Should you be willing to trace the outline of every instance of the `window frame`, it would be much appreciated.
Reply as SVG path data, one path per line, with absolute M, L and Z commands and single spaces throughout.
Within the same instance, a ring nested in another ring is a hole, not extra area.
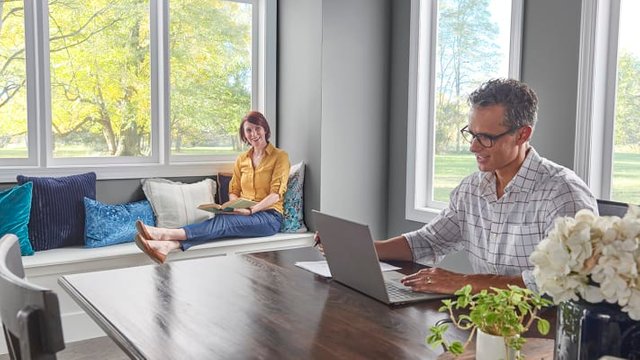
M 576 174 L 583 179 L 597 198 L 610 199 L 611 195 L 613 156 L 613 135 L 615 119 L 615 102 L 617 74 L 619 24 L 621 0 L 601 0 L 597 1 L 583 0 L 581 14 L 581 29 L 577 94 L 576 127 L 574 151 L 574 167 Z
M 447 204 L 432 199 L 435 148 L 435 113 L 434 104 L 435 72 L 435 58 L 437 34 L 437 0 L 411 0 L 409 76 L 406 180 L 405 219 L 426 223 L 436 217 Z M 524 6 L 524 0 L 512 0 L 509 63 L 509 77 L 519 79 L 520 75 Z
M 169 24 L 168 1 L 149 0 L 150 32 L 152 154 L 148 157 L 105 157 L 53 158 L 53 143 L 52 139 L 49 60 L 48 1 L 24 0 L 25 16 L 25 37 L 27 77 L 27 105 L 28 157 L 19 159 L 0 159 L 0 182 L 15 182 L 18 174 L 30 176 L 62 176 L 91 171 L 96 172 L 99 179 L 117 179 L 178 176 L 195 176 L 212 175 L 220 171 L 228 171 L 233 167 L 234 155 L 212 156 L 172 156 L 168 118 L 169 106 Z M 277 0 L 225 0 L 253 4 L 252 33 L 252 108 L 263 112 L 270 121 L 273 136 L 271 140 L 275 143 L 276 126 L 277 52 Z

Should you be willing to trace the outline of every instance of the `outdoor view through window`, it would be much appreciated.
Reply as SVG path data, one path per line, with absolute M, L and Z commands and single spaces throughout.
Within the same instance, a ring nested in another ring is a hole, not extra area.
M 24 17 L 23 5 L 22 1 L 0 0 L 0 158 L 24 158 L 28 157 L 27 146 L 27 106 Z
M 623 0 L 621 3 L 618 54 L 616 99 L 613 150 L 612 187 L 612 192 L 611 196 L 613 200 L 631 203 L 640 204 L 640 188 L 638 180 L 640 176 L 640 42 L 638 38 L 640 34 L 640 26 L 635 18 L 640 10 L 640 3 L 636 0 Z
M 239 152 L 242 148 L 237 132 L 240 118 L 251 108 L 252 62 L 252 5 L 248 3 L 225 1 L 207 1 L 206 5 L 200 1 L 170 1 L 170 67 L 171 90 L 170 117 L 172 145 L 171 150 L 172 155 L 193 155 L 214 154 L 219 155 Z
M 462 137 L 459 130 L 468 123 L 468 111 L 467 96 L 480 84 L 490 78 L 507 77 L 508 72 L 511 25 L 511 0 L 482 0 L 478 1 L 460 0 L 442 0 L 438 2 L 437 42 L 435 60 L 435 146 L 433 199 L 437 201 L 448 202 L 450 192 L 464 177 L 477 170 L 475 159 L 469 152 L 469 145 Z
M 41 131 L 41 135 L 51 134 L 52 158 L 113 157 L 148 157 L 153 154 L 152 134 L 163 134 L 166 129 L 158 129 L 159 120 L 151 117 L 153 102 L 164 104 L 162 96 L 168 92 L 170 112 L 160 114 L 167 121 L 172 155 L 225 155 L 239 152 L 242 148 L 237 139 L 237 127 L 240 119 L 252 106 L 252 26 L 254 22 L 254 4 L 242 1 L 206 0 L 171 0 L 163 9 L 168 9 L 169 29 L 163 28 L 164 21 L 157 28 L 166 30 L 166 35 L 153 33 L 151 5 L 157 2 L 149 0 L 49 0 L 44 25 L 48 30 L 49 53 L 39 60 L 49 68 L 50 88 L 41 90 L 50 97 L 51 127 L 49 133 L 44 132 L 46 111 L 39 113 L 40 128 L 28 127 L 25 40 L 25 13 L 23 0 L 0 0 L 0 158 L 25 158 L 29 156 L 28 129 Z M 154 62 L 152 41 L 168 36 L 169 64 L 163 64 L 163 54 Z M 152 80 L 154 73 L 160 74 L 158 99 L 153 101 Z M 169 75 L 169 89 L 164 89 L 163 75 Z M 40 109 L 42 103 L 30 102 L 29 109 Z M 158 2 L 162 7 L 168 2 Z

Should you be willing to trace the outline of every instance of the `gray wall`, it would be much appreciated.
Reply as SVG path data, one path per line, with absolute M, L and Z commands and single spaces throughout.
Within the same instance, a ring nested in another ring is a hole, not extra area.
M 305 219 L 308 226 L 313 227 L 311 216 L 311 209 L 320 209 L 321 140 L 322 110 L 322 85 L 321 81 L 322 51 L 322 2 L 317 0 L 279 0 L 278 8 L 278 145 L 289 153 L 291 164 L 304 160 L 306 165 L 304 189 Z
M 528 0 L 525 4 L 524 44 L 522 68 L 522 79 L 535 89 L 539 97 L 539 120 L 531 143 L 541 155 L 569 168 L 573 168 L 576 118 L 578 69 L 579 56 L 581 0 Z
M 388 112 L 387 102 L 388 94 L 389 18 L 389 2 L 385 0 L 323 0 L 322 108 L 321 153 L 322 160 L 321 187 L 321 209 L 332 214 L 349 218 L 370 225 L 374 237 L 382 237 L 386 235 L 387 188 L 386 184 Z
M 388 159 L 388 115 L 387 100 L 388 96 L 389 56 L 389 0 L 280 0 L 279 5 L 279 56 L 278 131 L 279 145 L 288 151 L 292 160 L 303 159 L 309 164 L 305 177 L 306 222 L 311 226 L 310 209 L 314 208 L 369 224 L 375 237 L 386 237 L 387 180 L 386 170 Z

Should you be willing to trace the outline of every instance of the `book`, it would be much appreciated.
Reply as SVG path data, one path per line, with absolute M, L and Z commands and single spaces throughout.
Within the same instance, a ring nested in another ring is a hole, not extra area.
M 247 199 L 241 198 L 237 198 L 239 199 L 231 200 L 223 204 L 209 203 L 202 204 L 198 206 L 198 209 L 209 211 L 214 213 L 223 212 L 232 212 L 236 209 L 243 209 L 248 208 L 257 204 L 257 202 Z

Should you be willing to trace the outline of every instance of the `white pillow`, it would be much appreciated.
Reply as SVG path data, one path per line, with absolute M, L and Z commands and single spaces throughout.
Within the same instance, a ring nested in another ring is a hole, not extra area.
M 214 180 L 210 179 L 205 179 L 197 183 L 187 184 L 160 178 L 142 179 L 142 189 L 150 203 L 156 217 L 156 223 L 158 227 L 175 228 L 204 221 L 212 217 L 211 213 L 197 208 L 198 205 L 205 203 L 213 203 L 216 190 L 216 184 Z

